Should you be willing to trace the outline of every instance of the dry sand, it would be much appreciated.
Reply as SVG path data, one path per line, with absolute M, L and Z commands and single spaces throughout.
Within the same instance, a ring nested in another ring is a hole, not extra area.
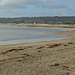
M 56 40 L 45 42 L 30 43 L 24 44 L 12 45 L 0 46 L 0 75 L 75 75 L 75 32 L 59 32 L 56 34 L 61 34 L 66 35 L 67 33 L 70 37 L 66 39 L 58 40 Z M 68 28 L 74 31 L 75 29 L 73 28 Z M 67 26 L 66 28 L 68 29 Z

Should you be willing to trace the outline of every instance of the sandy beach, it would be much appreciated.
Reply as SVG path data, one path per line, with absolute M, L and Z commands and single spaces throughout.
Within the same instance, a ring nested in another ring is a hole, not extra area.
M 75 28 L 73 27 L 69 27 L 69 25 L 65 26 L 65 25 L 63 26 L 53 26 L 55 27 L 69 29 L 73 31 L 71 32 L 56 32 L 55 34 L 69 35 L 69 38 L 60 40 L 47 41 L 43 42 L 30 43 L 20 44 L 12 45 L 8 45 L 0 46 L 0 75 L 75 75 Z M 52 25 L 51 27 L 53 27 Z M 42 26 L 43 28 L 43 25 Z

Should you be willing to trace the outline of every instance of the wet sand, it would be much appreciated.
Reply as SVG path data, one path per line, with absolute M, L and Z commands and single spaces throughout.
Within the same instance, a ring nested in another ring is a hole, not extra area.
M 60 40 L 56 40 L 45 42 L 40 42 L 32 43 L 22 44 L 10 45 L 0 46 L 0 75 L 75 75 L 75 32 L 56 32 L 56 34 L 61 34 L 66 35 L 66 34 L 70 36 L 69 38 Z M 73 28 L 69 28 L 65 27 L 68 29 L 72 29 L 71 30 L 75 31 L 75 29 Z

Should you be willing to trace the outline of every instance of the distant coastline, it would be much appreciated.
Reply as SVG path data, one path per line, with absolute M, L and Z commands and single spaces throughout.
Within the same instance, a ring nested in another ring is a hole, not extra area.
M 24 24 L 20 23 L 22 24 L 10 23 L 0 23 L 0 25 L 4 25 L 15 26 L 20 26 L 33 27 L 44 27 L 57 28 L 62 28 L 71 30 L 75 30 L 75 24 L 71 25 L 67 24 Z

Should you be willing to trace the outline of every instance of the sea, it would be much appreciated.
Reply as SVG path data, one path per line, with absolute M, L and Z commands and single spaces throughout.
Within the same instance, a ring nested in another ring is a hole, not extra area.
M 18 26 L 12 26 L 4 25 L 0 25 L 0 45 L 6 45 L 15 44 L 28 43 L 37 42 L 46 41 L 57 40 L 62 39 L 69 38 L 69 35 L 59 35 L 52 32 L 61 32 L 64 31 L 62 32 L 68 31 L 66 32 L 71 32 L 71 31 L 66 29 L 54 28 L 40 27 L 32 27 Z

